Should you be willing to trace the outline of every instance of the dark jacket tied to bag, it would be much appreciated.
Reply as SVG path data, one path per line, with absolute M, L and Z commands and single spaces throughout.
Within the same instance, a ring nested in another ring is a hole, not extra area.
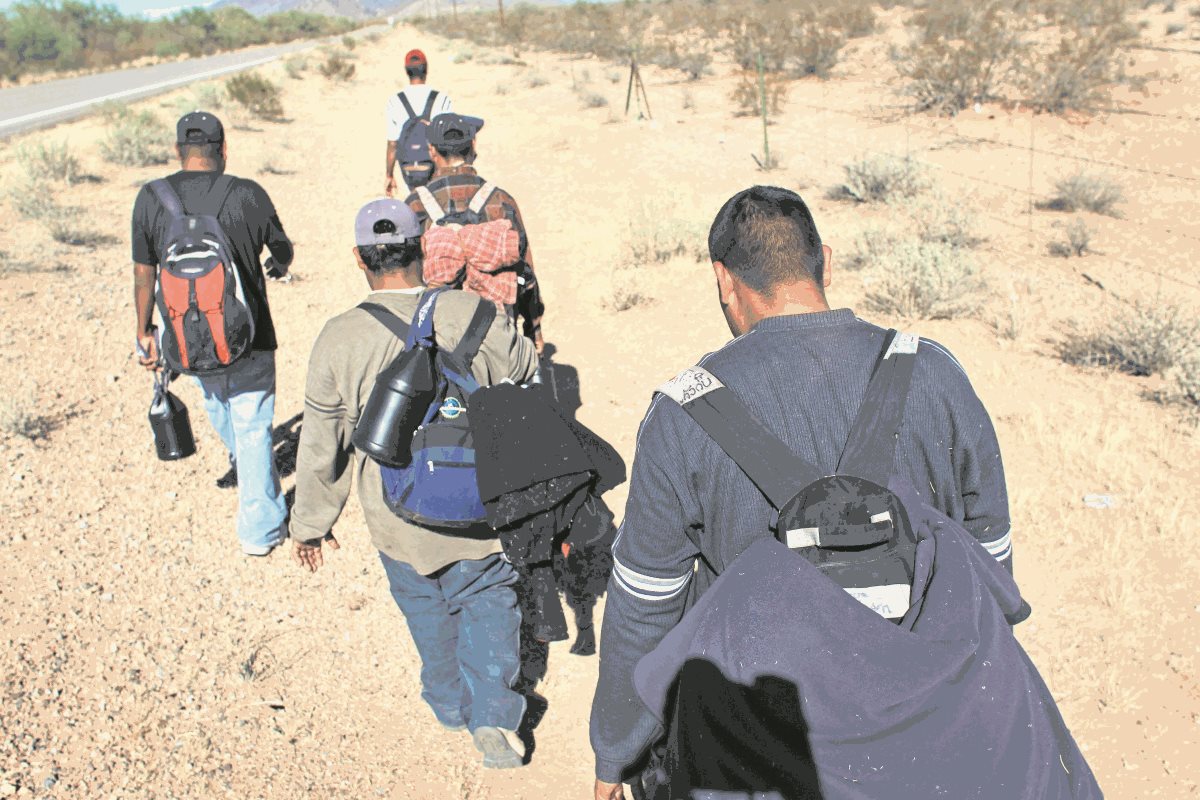
M 557 596 L 553 568 L 555 546 L 564 541 L 571 550 L 611 547 L 613 532 L 612 518 L 599 495 L 625 481 L 625 465 L 617 452 L 586 427 L 567 417 L 539 392 L 507 383 L 481 389 L 472 397 L 471 428 L 476 447 L 478 483 L 489 525 L 497 530 L 506 556 L 525 580 L 532 599 L 535 635 L 543 642 L 568 639 L 565 615 Z

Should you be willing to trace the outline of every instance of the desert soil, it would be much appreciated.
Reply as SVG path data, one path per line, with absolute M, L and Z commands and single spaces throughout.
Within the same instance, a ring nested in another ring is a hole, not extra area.
M 648 228 L 697 246 L 723 200 L 754 182 L 799 189 L 843 265 L 863 227 L 904 219 L 899 212 L 826 199 L 844 164 L 869 150 L 912 155 L 928 164 L 946 200 L 974 212 L 991 300 L 975 318 L 933 322 L 881 318 L 862 309 L 872 272 L 835 271 L 831 303 L 938 340 L 959 356 L 996 422 L 1010 484 L 1017 578 L 1035 613 L 1016 633 L 1041 670 L 1108 796 L 1176 798 L 1198 794 L 1200 579 L 1191 496 L 1200 456 L 1195 429 L 1181 410 L 1147 401 L 1150 380 L 1067 367 L 1055 357 L 1053 342 L 1070 320 L 1103 325 L 1122 299 L 1200 305 L 1196 268 L 1200 86 L 1195 52 L 1136 51 L 1136 70 L 1155 74 L 1147 95 L 1120 95 L 1127 112 L 1072 122 L 994 105 L 952 120 L 901 114 L 883 38 L 854 41 L 831 81 L 796 82 L 770 136 L 783 167 L 758 173 L 749 153 L 762 151 L 760 122 L 730 114 L 728 73 L 685 84 L 673 73 L 644 70 L 654 120 L 624 115 L 624 72 L 594 61 L 526 51 L 522 64 L 497 64 L 496 52 L 398 28 L 373 45 L 359 47 L 355 81 L 338 86 L 311 71 L 291 81 L 276 64 L 263 71 L 284 87 L 285 123 L 254 122 L 228 111 L 230 169 L 267 187 L 297 248 L 294 283 L 269 287 L 279 336 L 277 424 L 300 415 L 308 349 L 326 319 L 360 301 L 367 288 L 350 255 L 353 213 L 382 189 L 384 102 L 402 81 L 401 55 L 416 45 L 431 55 L 433 84 L 452 94 L 457 110 L 485 117 L 478 167 L 519 199 L 549 308 L 544 327 L 561 363 L 578 368 L 583 402 L 579 415 L 632 459 L 637 427 L 656 385 L 729 339 L 706 266 L 685 253 L 661 263 L 628 263 L 630 238 Z M 353 500 L 335 531 L 343 546 L 315 576 L 298 570 L 284 549 L 263 560 L 241 557 L 234 532 L 235 494 L 212 485 L 227 464 L 192 385 L 178 382 L 199 438 L 199 455 L 170 465 L 156 461 L 146 420 L 151 381 L 133 362 L 128 216 L 137 186 L 168 168 L 120 168 L 99 158 L 104 121 L 94 117 L 34 135 L 45 141 L 67 140 L 96 179 L 60 189 L 60 201 L 80 207 L 79 225 L 114 237 L 90 249 L 59 245 L 4 200 L 1 348 L 6 402 L 37 417 L 44 435 L 0 437 L 0 659 L 4 678 L 0 730 L 0 796 L 72 798 L 560 798 L 589 796 L 592 761 L 586 726 L 598 663 L 555 643 L 540 691 L 548 702 L 530 765 L 515 772 L 484 771 L 467 735 L 443 732 L 419 698 L 418 660 Z M 1068 216 L 1028 208 L 1059 177 L 1082 166 L 1117 179 L 1127 197 L 1120 220 L 1086 214 L 1097 255 L 1067 260 L 1045 255 Z M 5 186 L 19 179 L 16 151 L 31 136 L 0 149 Z M 143 103 L 166 121 L 190 89 Z M 610 106 L 585 110 L 572 83 L 604 95 Z M 1114 508 L 1090 509 L 1082 499 L 1093 492 L 1114 495 Z M 627 311 L 614 310 L 615 299 L 636 290 L 644 298 Z M 608 498 L 621 509 L 624 487 Z

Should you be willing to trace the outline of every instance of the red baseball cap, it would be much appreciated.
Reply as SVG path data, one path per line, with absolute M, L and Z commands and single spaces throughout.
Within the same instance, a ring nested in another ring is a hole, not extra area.
M 405 57 L 405 65 L 408 66 L 427 65 L 427 60 L 425 55 L 420 49 L 413 49 L 408 52 Z

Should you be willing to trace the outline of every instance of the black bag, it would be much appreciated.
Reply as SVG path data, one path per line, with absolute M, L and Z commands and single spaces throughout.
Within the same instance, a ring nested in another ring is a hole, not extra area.
M 777 510 L 772 535 L 798 553 L 863 604 L 895 623 L 909 610 L 917 541 L 904 501 L 891 489 L 896 448 L 919 342 L 917 335 L 888 333 L 835 473 L 830 476 L 791 453 L 788 447 L 751 415 L 733 393 L 703 367 L 691 367 L 657 390 L 679 403 L 744 471 Z
M 408 115 L 408 119 L 403 124 L 397 144 L 397 159 L 400 164 L 403 178 L 410 191 L 428 183 L 435 169 L 431 159 L 427 134 L 432 110 L 439 92 L 435 90 L 430 92 L 423 111 L 418 115 L 403 92 L 397 94 Z

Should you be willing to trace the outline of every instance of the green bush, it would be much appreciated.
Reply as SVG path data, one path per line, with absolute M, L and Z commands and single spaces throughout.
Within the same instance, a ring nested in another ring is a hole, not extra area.
M 100 145 L 102 155 L 107 161 L 126 166 L 145 166 L 168 163 L 169 154 L 163 143 L 170 141 L 169 133 L 150 111 L 133 112 L 125 108 L 115 113 L 108 113 L 108 133 Z
M 146 56 L 174 57 L 181 55 L 197 56 L 268 42 L 282 42 L 344 33 L 356 26 L 352 21 L 298 12 L 290 12 L 257 18 L 240 8 L 230 5 L 215 10 L 189 9 L 159 20 L 123 16 L 110 5 L 88 5 L 76 0 L 25 0 L 0 11 L 0 69 L 5 77 L 16 78 L 26 74 L 62 70 L 110 68 Z
M 930 319 L 953 319 L 974 314 L 982 305 L 985 286 L 978 274 L 975 265 L 965 250 L 940 243 L 906 240 L 895 242 L 888 251 L 880 255 L 878 275 L 871 283 L 864 300 L 870 309 L 879 313 L 907 318 Z
M 283 110 L 280 87 L 256 73 L 242 73 L 226 81 L 226 92 L 231 100 L 239 104 L 256 117 L 269 120 L 277 120 L 283 116 Z

